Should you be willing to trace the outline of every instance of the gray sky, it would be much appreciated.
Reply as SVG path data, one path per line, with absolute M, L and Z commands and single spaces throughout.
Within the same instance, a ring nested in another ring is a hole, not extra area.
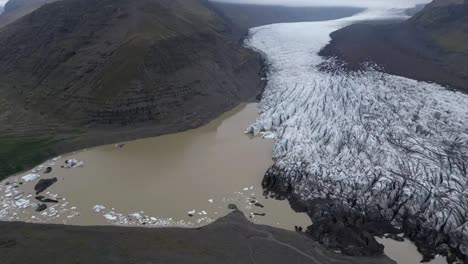
M 432 0 L 211 0 L 214 1 L 236 3 L 270 4 L 280 5 L 295 6 L 346 6 L 369 7 L 402 8 L 414 6 L 415 4 L 424 3 L 430 2 Z M 9 0 L 0 0 L 0 6 L 2 6 Z
M 405 8 L 414 6 L 417 4 L 430 2 L 432 0 L 211 0 L 213 1 L 235 3 L 267 4 L 283 5 L 290 6 L 344 6 L 363 7 L 374 8 L 378 7 L 387 8 Z

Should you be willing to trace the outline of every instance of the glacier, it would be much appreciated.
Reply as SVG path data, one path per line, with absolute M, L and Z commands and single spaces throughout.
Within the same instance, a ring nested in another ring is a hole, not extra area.
M 413 230 L 413 239 L 419 238 L 430 246 L 446 254 L 448 247 L 464 255 L 468 255 L 468 174 L 468 95 L 452 91 L 436 84 L 421 82 L 380 72 L 371 67 L 367 70 L 352 72 L 341 70 L 335 60 L 320 57 L 317 53 L 330 41 L 330 33 L 357 21 L 394 18 L 405 18 L 396 10 L 368 10 L 352 17 L 330 21 L 275 24 L 252 28 L 245 43 L 249 47 L 262 53 L 269 65 L 268 82 L 259 105 L 260 116 L 245 132 L 257 135 L 266 134 L 275 139 L 274 154 L 275 165 L 267 173 L 305 203 L 323 199 L 335 201 L 348 210 L 363 214 L 377 211 L 381 217 L 400 228 L 411 226 L 427 233 L 422 235 Z M 335 71 L 321 71 L 322 64 L 337 66 Z M 421 237 L 428 236 L 428 232 L 433 232 L 430 239 Z

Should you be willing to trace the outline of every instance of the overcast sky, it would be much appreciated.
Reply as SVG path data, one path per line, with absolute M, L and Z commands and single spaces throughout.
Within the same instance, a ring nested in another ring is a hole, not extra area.
M 432 0 L 211 0 L 221 2 L 240 3 L 265 4 L 285 5 L 290 6 L 344 6 L 363 7 L 376 8 L 374 7 L 393 8 L 404 8 L 411 7 L 417 4 L 430 2 Z

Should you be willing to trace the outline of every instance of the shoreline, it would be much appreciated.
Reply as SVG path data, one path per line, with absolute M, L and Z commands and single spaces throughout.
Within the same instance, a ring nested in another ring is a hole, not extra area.
M 294 259 L 296 263 L 312 263 L 317 264 L 332 261 L 338 264 L 395 264 L 386 255 L 364 258 L 348 257 L 325 249 L 302 233 L 284 230 L 267 226 L 257 225 L 249 222 L 240 211 L 235 211 L 207 226 L 195 229 L 173 228 L 158 228 L 154 229 L 118 227 L 109 226 L 105 227 L 89 227 L 50 225 L 38 225 L 18 223 L 8 223 L 0 222 L 0 247 L 4 253 L 2 257 L 2 263 L 30 263 L 31 255 L 35 255 L 34 263 L 88 263 L 93 262 L 108 263 L 145 263 L 151 261 L 169 263 L 262 263 L 281 263 Z M 27 250 L 29 254 L 23 254 Z

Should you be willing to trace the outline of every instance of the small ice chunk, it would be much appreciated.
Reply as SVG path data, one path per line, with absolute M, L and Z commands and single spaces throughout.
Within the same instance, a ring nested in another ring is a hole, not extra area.
M 117 219 L 117 217 L 109 214 L 107 214 L 103 216 L 108 220 L 113 221 Z
M 139 220 L 140 219 L 143 217 L 138 213 L 134 213 L 129 215 Z
M 206 211 L 204 211 L 200 212 L 204 215 L 207 215 Z
M 249 189 L 249 187 L 247 187 L 242 190 L 244 191 L 248 191 Z
M 99 213 L 100 212 L 106 208 L 105 206 L 101 205 L 95 205 L 93 208 L 93 210 Z
M 68 159 L 70 160 L 65 160 L 65 166 L 64 164 L 63 168 L 70 168 L 81 167 L 85 164 L 83 163 L 85 162 L 74 159 Z
M 35 173 L 31 173 L 33 174 L 29 174 L 22 177 L 21 178 L 23 181 L 30 182 L 35 180 L 40 177 L 40 175 Z
M 212 199 L 207 200 L 211 203 L 213 203 L 214 200 Z
M 21 208 L 28 208 L 31 204 L 32 203 L 28 200 L 26 199 L 19 199 L 19 200 L 15 202 L 16 206 L 17 206 Z
M 195 215 L 196 211 L 197 210 L 190 210 L 192 211 L 188 211 L 188 215 L 192 217 L 193 216 Z

